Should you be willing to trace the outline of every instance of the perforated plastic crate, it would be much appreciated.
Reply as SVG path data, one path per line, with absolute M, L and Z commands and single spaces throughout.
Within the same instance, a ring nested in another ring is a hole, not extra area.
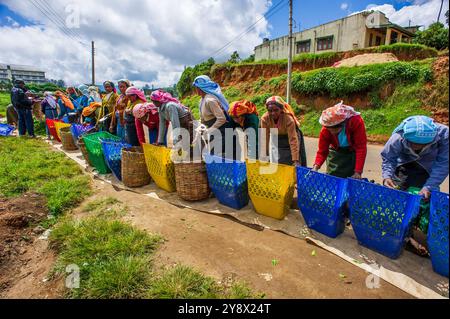
M 308 227 L 328 236 L 334 238 L 343 232 L 345 227 L 344 222 L 344 211 L 346 202 L 348 198 L 347 187 L 348 183 L 347 179 L 340 178 L 313 171 L 310 169 L 302 167 L 297 167 L 298 202 L 298 206 L 308 226 Z
M 349 198 L 350 218 L 354 232 L 360 244 L 376 251 L 393 259 L 398 258 L 402 251 L 406 237 L 409 231 L 413 220 L 418 215 L 421 197 L 417 195 L 413 195 L 406 192 L 391 189 L 364 181 L 349 179 Z
M 281 220 L 288 214 L 293 197 L 295 186 L 295 168 L 292 166 L 257 161 L 254 163 L 246 162 L 249 195 L 257 213 L 270 217 Z
M 145 159 L 148 171 L 150 175 L 158 187 L 168 192 L 176 192 L 175 169 L 174 164 L 171 158 L 171 150 L 166 147 L 160 146 L 156 146 L 149 144 L 144 143 L 143 147 Z
M 78 139 L 89 131 L 93 129 L 94 127 L 95 126 L 91 125 L 73 124 L 72 123 L 71 130 L 74 140 L 75 144 L 77 144 L 78 143 Z
M 102 139 L 106 139 L 116 141 L 122 141 L 119 137 L 106 132 L 98 132 L 96 133 L 88 134 L 82 137 L 86 147 L 88 154 L 89 161 L 97 170 L 101 174 L 106 174 L 111 172 L 106 162 L 104 157 L 102 145 L 101 143 Z
M 0 136 L 4 136 L 5 137 L 10 135 L 15 129 L 15 127 L 7 124 L 0 123 Z
M 449 194 L 438 192 L 432 192 L 431 199 L 430 216 L 430 220 L 428 232 L 428 244 L 434 271 L 444 276 L 449 277 Z
M 249 200 L 247 179 L 246 172 L 246 166 L 245 162 L 235 161 L 212 155 L 205 155 L 205 160 L 209 185 L 215 196 L 221 204 L 239 210 L 248 205 Z
M 54 119 L 46 119 L 46 124 L 50 134 L 53 138 L 59 142 L 61 142 L 61 140 L 58 134 L 57 133 L 55 126 L 55 122 L 61 122 L 60 120 Z
M 122 180 L 121 169 L 122 149 L 131 147 L 131 145 L 127 143 L 123 142 L 119 142 L 112 140 L 105 139 L 101 142 L 107 166 L 118 180 Z

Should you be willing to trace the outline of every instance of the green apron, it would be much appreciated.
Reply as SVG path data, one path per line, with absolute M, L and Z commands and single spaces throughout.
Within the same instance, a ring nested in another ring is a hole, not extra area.
M 327 174 L 334 176 L 343 178 L 347 178 L 353 176 L 355 168 L 356 160 L 356 156 L 355 151 L 348 147 L 341 147 L 337 150 L 330 148 L 329 153 L 327 160 Z
M 429 233 L 428 232 L 429 221 L 430 211 L 430 203 L 429 201 L 421 200 L 419 214 L 415 222 L 415 224 L 419 229 L 421 231 L 425 234 Z M 409 187 L 407 191 L 408 192 L 415 195 L 418 195 L 421 190 L 420 188 L 414 187 Z

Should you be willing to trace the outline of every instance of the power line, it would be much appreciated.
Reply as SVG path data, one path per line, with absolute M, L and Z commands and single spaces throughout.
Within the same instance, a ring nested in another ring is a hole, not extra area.
M 267 18 L 267 19 L 275 14 L 283 8 L 285 6 L 280 6 L 284 3 L 284 5 L 286 4 L 285 0 L 280 0 L 280 2 L 274 6 L 258 20 L 248 27 L 241 33 L 222 47 L 214 52 L 210 55 L 207 58 L 203 59 L 196 64 L 198 64 L 210 57 L 214 57 L 221 53 L 222 52 L 227 48 L 234 42 L 237 40 L 241 39 L 243 37 L 247 34 L 254 30 L 255 26 L 259 23 L 265 18 Z
M 82 37 L 79 32 L 74 29 L 70 28 L 67 27 L 64 20 L 58 12 L 45 0 L 41 0 L 40 2 L 43 7 L 47 9 L 47 13 L 48 12 L 60 22 L 60 26 L 61 26 L 67 31 L 71 34 L 75 36 L 83 45 L 88 45 L 82 41 Z M 39 2 L 40 1 L 36 0 L 35 1 L 39 3 Z
M 59 31 L 72 40 L 78 42 L 82 44 L 80 41 L 67 31 L 66 32 L 65 28 L 60 26 L 52 17 L 48 15 L 46 11 L 42 10 L 44 9 L 40 7 L 40 5 L 34 2 L 32 1 L 34 0 L 29 0 L 30 3 L 36 8 L 59 29 Z

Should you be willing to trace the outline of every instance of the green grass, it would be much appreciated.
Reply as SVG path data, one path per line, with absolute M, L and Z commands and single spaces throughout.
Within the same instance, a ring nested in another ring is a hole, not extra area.
M 14 197 L 30 191 L 42 194 L 46 197 L 48 209 L 51 213 L 56 215 L 61 213 L 65 210 L 75 206 L 90 194 L 90 181 L 88 177 L 83 174 L 79 166 L 74 162 L 67 158 L 64 154 L 51 150 L 50 146 L 42 141 L 23 138 L 10 138 L 0 138 L 0 188 L 0 196 Z
M 154 254 L 163 240 L 160 236 L 141 231 L 130 225 L 123 222 L 102 217 L 92 217 L 79 221 L 66 218 L 55 227 L 50 236 L 50 246 L 60 254 L 53 274 L 63 273 L 68 265 L 77 265 L 80 270 L 80 289 L 67 289 L 66 294 L 67 298 L 96 299 L 102 299 L 151 298 L 155 299 L 172 298 L 188 298 L 192 299 L 207 298 L 250 298 L 263 296 L 254 295 L 245 283 L 237 282 L 227 288 L 220 285 L 214 280 L 187 266 L 178 265 L 173 268 L 156 272 L 153 263 Z M 108 198 L 87 205 L 83 210 L 97 211 L 105 208 L 115 201 Z
M 10 95 L 9 93 L 4 92 L 0 92 L 0 116 L 6 117 L 6 109 L 9 104 L 11 104 Z
M 201 98 L 201 97 L 197 95 L 194 95 L 187 97 L 181 101 L 181 102 L 191 110 L 193 115 L 195 119 L 199 119 L 200 118 L 199 109 L 199 105 Z
M 406 118 L 413 115 L 424 115 L 431 116 L 430 112 L 423 109 L 420 99 L 420 95 L 424 83 L 419 82 L 417 83 L 397 86 L 394 93 L 380 108 L 361 110 L 355 106 L 357 111 L 361 112 L 361 115 L 365 122 L 367 134 L 374 136 L 378 135 L 389 136 L 398 125 Z M 306 113 L 301 124 L 302 131 L 305 135 L 310 136 L 318 137 L 321 129 L 322 128 L 318 121 L 322 112 L 316 110 Z

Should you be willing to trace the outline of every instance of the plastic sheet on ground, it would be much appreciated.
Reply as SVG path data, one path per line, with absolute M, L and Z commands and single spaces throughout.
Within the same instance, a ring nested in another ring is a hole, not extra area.
M 429 299 L 449 297 L 449 280 L 433 271 L 430 259 L 418 256 L 405 250 L 398 259 L 393 260 L 359 245 L 351 228 L 346 228 L 343 234 L 334 239 L 308 229 L 299 211 L 294 209 L 281 221 L 260 215 L 254 211 L 251 203 L 246 207 L 238 211 L 222 205 L 214 198 L 199 202 L 187 202 L 179 198 L 176 193 L 168 193 L 158 188 L 153 182 L 149 185 L 139 188 L 127 188 L 111 174 L 101 175 L 86 165 L 80 151 L 69 152 L 61 150 L 61 144 L 53 144 L 49 142 L 54 147 L 63 152 L 98 179 L 111 184 L 116 188 L 129 191 L 165 201 L 178 207 L 187 208 L 206 213 L 227 216 L 242 224 L 260 231 L 267 229 L 284 233 L 290 236 L 305 240 L 309 243 L 315 245 L 332 253 L 368 272 L 368 278 L 366 283 L 369 289 L 376 289 L 380 278 L 417 298 L 424 298 Z

